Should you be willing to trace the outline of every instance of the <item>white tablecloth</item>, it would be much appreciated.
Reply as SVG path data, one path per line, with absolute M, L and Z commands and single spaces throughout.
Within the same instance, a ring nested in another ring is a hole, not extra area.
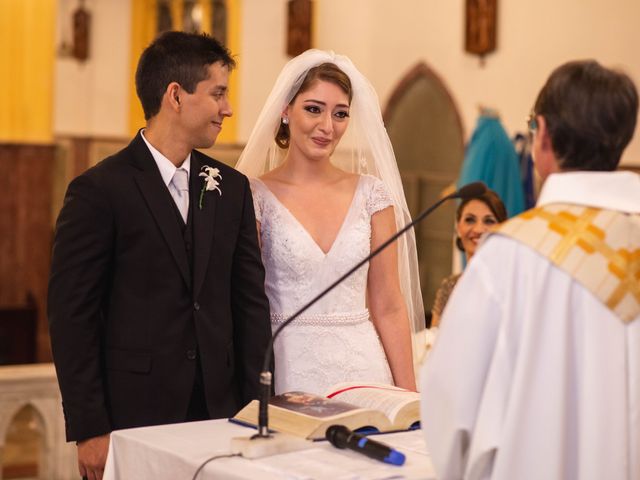
M 405 465 L 400 467 L 385 464 L 347 450 L 336 449 L 327 442 L 317 442 L 310 449 L 251 460 L 240 457 L 221 458 L 208 463 L 198 476 L 198 480 L 227 479 L 278 480 L 283 478 L 292 479 L 378 479 L 393 478 L 416 479 L 435 479 L 434 473 L 421 430 L 378 435 L 376 439 L 393 446 L 405 454 L 407 458 Z M 112 432 L 104 480 L 146 479 L 163 480 L 191 480 L 198 467 L 207 459 L 215 455 L 230 454 L 230 438 L 254 435 L 255 430 L 231 423 L 225 420 L 206 421 L 122 430 Z

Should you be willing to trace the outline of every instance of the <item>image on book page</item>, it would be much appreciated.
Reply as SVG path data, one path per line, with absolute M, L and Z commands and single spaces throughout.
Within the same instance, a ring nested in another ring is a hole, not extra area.
M 295 391 L 291 392 L 287 392 L 271 398 L 270 404 L 303 414 L 321 418 L 333 416 L 342 413 L 354 410 L 354 405 L 335 400 L 331 400 L 327 398 L 304 392 Z

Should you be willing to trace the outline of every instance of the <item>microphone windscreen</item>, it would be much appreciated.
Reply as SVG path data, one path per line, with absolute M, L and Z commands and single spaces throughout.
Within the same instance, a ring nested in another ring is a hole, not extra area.
M 328 441 L 334 446 L 338 448 L 342 449 L 346 448 L 347 444 L 348 437 L 350 432 L 345 426 L 341 425 L 331 425 L 326 431 L 325 436 Z
M 472 198 L 477 197 L 483 194 L 487 191 L 487 187 L 483 182 L 477 181 L 463 186 L 457 191 L 455 196 L 462 199 Z

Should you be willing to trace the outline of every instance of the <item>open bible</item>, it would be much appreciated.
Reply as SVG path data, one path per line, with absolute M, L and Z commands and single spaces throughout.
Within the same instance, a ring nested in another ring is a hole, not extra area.
M 323 396 L 302 392 L 289 392 L 272 397 L 269 403 L 269 427 L 274 430 L 310 439 L 324 439 L 326 430 L 330 425 L 341 424 L 352 430 L 374 430 L 382 432 L 413 429 L 419 427 L 419 394 L 395 386 L 373 383 L 363 383 L 347 382 L 334 385 Z M 231 419 L 235 422 L 253 426 L 257 425 L 259 401 L 253 400 Z

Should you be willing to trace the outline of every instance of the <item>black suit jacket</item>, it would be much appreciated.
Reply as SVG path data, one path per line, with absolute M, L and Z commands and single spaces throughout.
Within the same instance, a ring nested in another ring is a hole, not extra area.
M 245 175 L 194 150 L 191 157 L 190 208 L 193 225 L 192 268 L 174 202 L 147 147 L 139 133 L 125 149 L 98 164 L 70 183 L 56 227 L 49 290 L 48 310 L 53 354 L 62 395 L 68 440 L 81 440 L 122 428 L 184 421 L 196 373 L 196 355 L 200 356 L 208 411 L 212 418 L 231 416 L 248 401 L 257 397 L 258 379 L 266 346 L 271 336 L 268 301 L 264 293 L 264 273 L 259 250 L 251 192 Z M 222 196 L 212 190 L 204 193 L 202 210 L 198 205 L 203 179 L 198 175 L 204 165 L 220 168 Z

